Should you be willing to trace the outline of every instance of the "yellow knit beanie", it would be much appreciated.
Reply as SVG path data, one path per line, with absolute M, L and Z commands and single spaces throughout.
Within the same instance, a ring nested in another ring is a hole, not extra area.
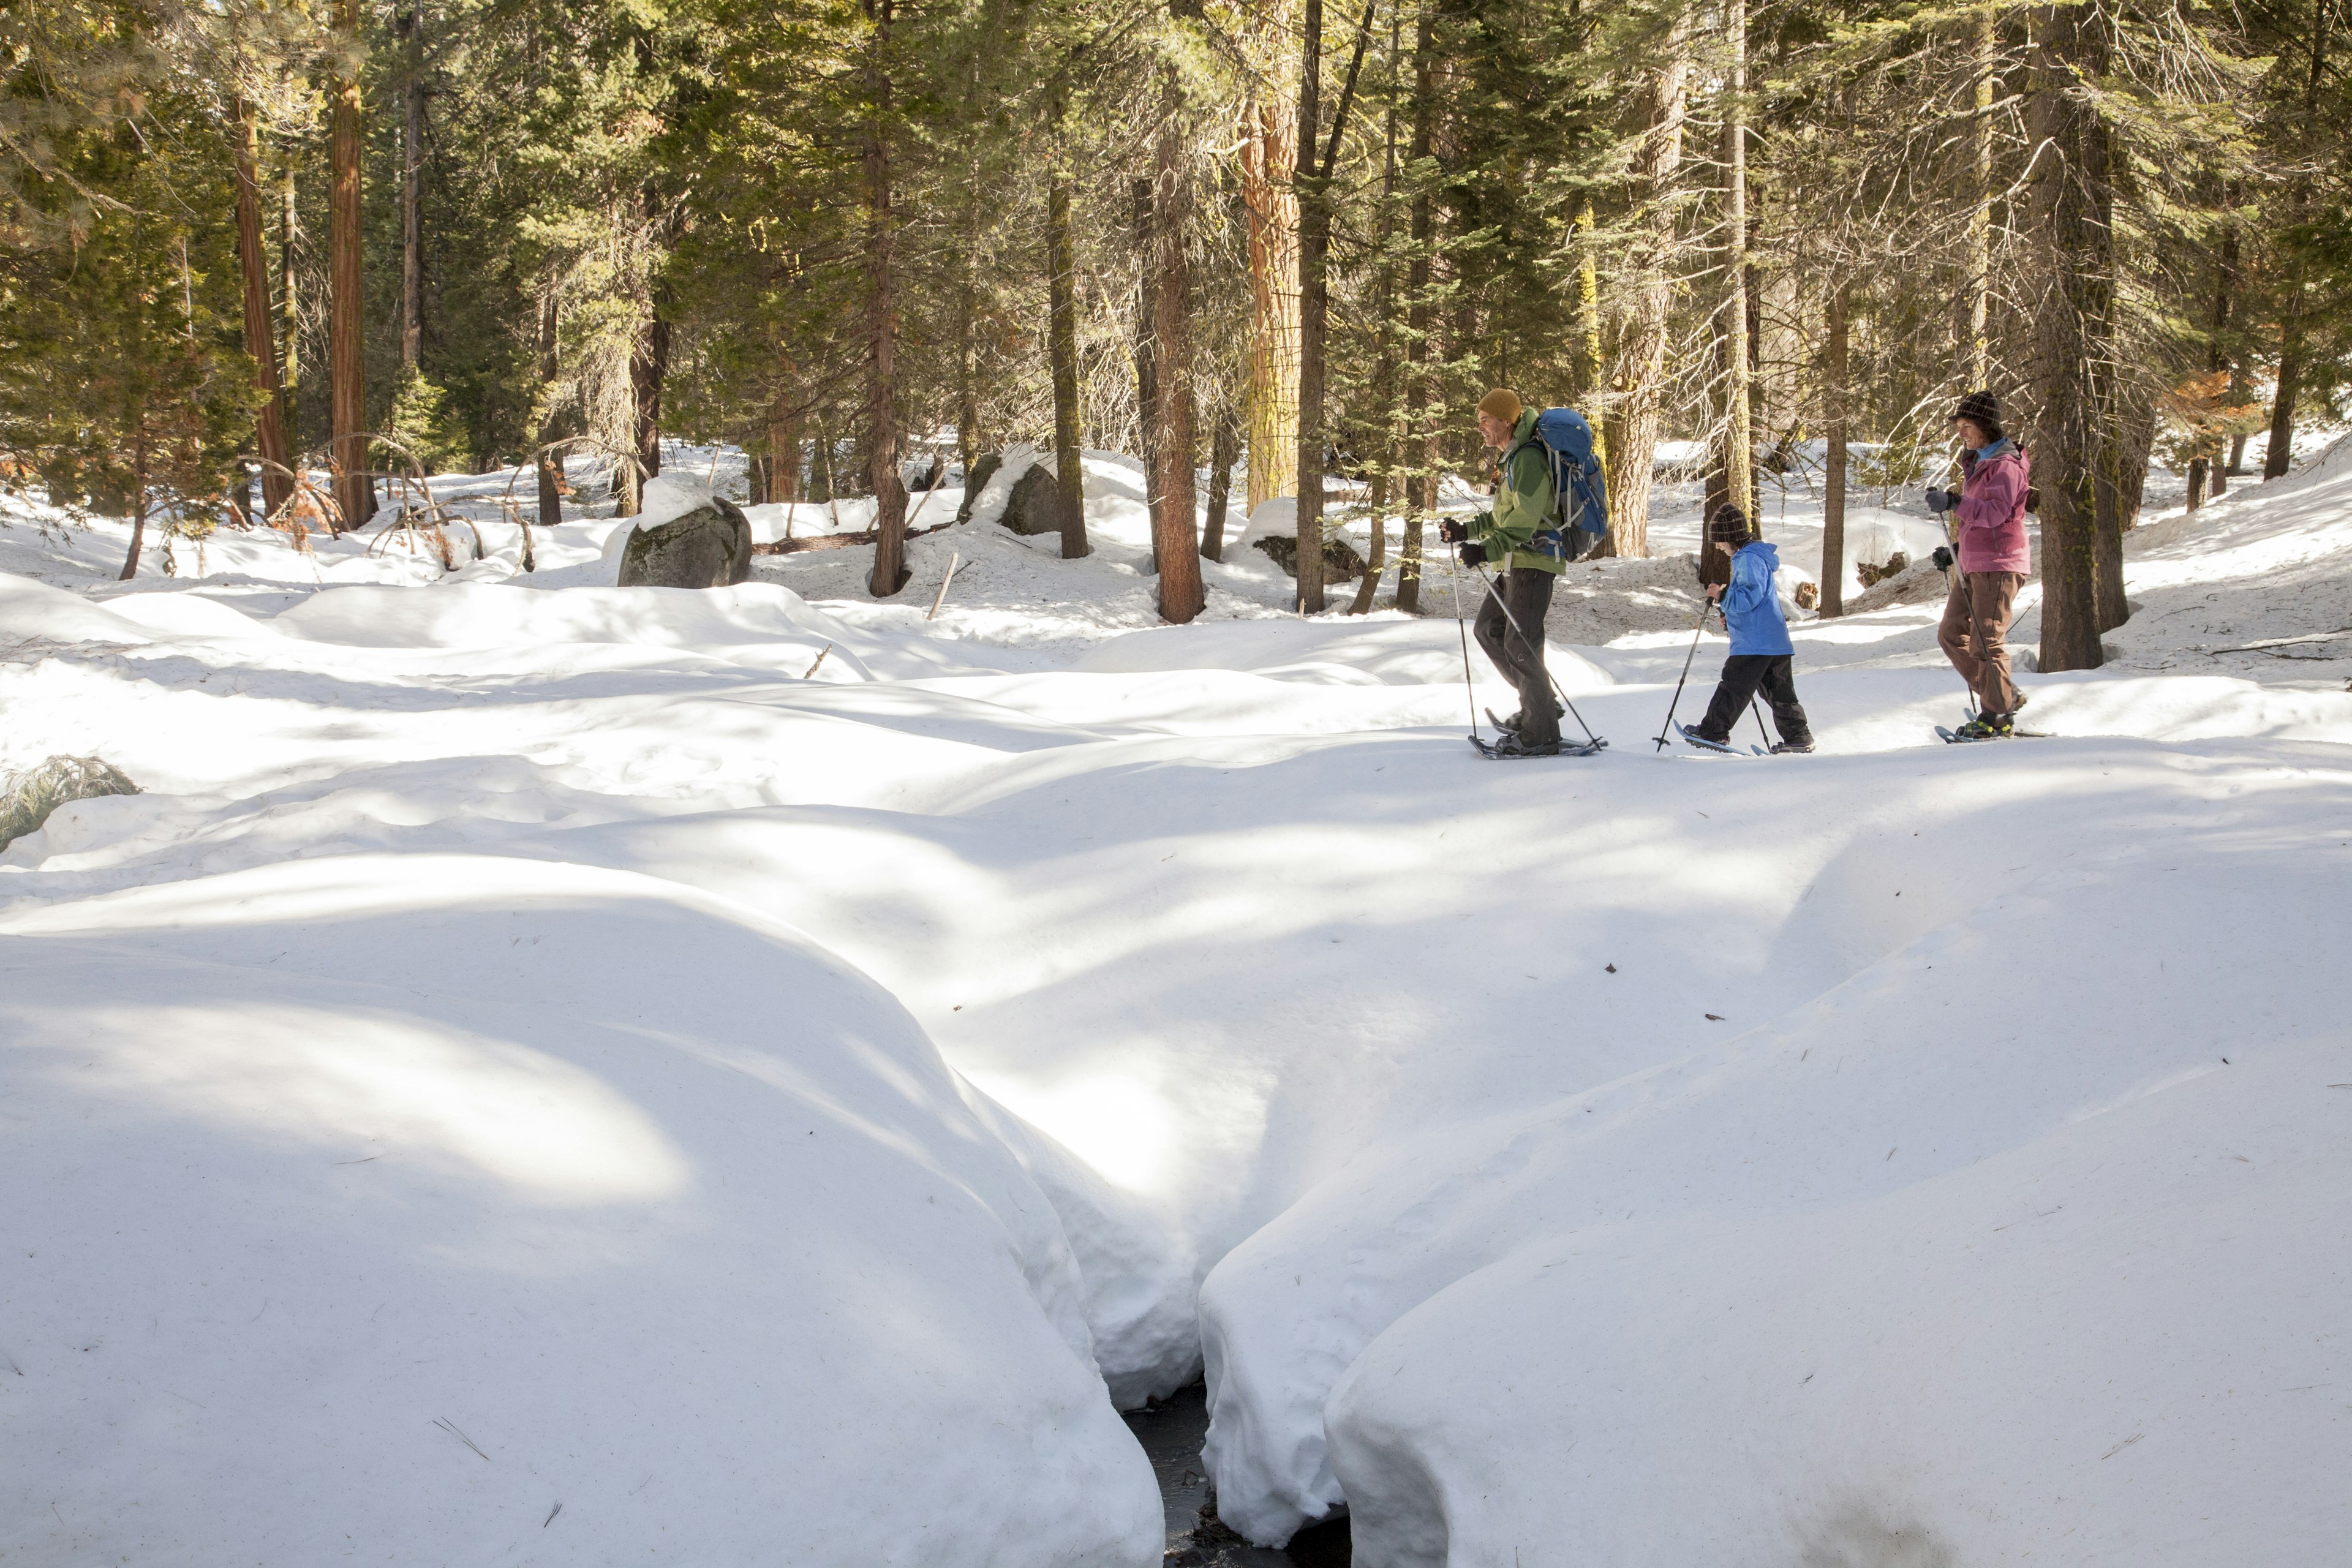
M 1515 425 L 1524 409 L 1519 397 L 1510 390 L 1497 388 L 1487 393 L 1477 405 L 1478 412 Z

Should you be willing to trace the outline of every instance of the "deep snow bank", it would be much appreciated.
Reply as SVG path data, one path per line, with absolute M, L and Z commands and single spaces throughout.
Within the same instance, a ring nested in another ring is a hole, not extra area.
M 2094 1113 L 2057 1121 L 2015 1147 L 1873 1200 L 1680 1212 L 1574 1232 L 1531 1226 L 1512 1255 L 1454 1284 L 1378 1337 L 1334 1389 L 1327 1417 L 1361 1564 L 1743 1562 L 1910 1565 L 2011 1562 L 2334 1564 L 2346 1540 L 2343 1311 L 2352 1246 L 2342 1203 L 2352 1164 L 2339 1100 L 2352 1052 L 2341 1040 L 2234 1057 Z M 1859 1119 L 1843 1129 L 1851 1169 L 1885 1155 L 1866 1146 L 1879 1129 Z
M 1739 855 L 1749 905 L 1710 962 L 1745 969 L 1744 940 L 1769 944 L 1773 964 L 1854 963 L 1854 970 L 1747 1037 L 1577 1094 L 1545 1096 L 1529 1072 L 1529 1108 L 1372 1146 L 1223 1258 L 1202 1291 L 1221 1511 L 1263 1541 L 1349 1502 L 1359 1562 L 1376 1565 L 1507 1561 L 2021 1561 L 2063 1538 L 2073 1561 L 2320 1563 L 2312 1548 L 2352 1523 L 2352 1502 L 2323 1479 L 2345 1454 L 2347 1405 L 2313 1394 L 2352 1372 L 2334 1328 L 2352 1277 L 2341 1184 L 2351 1171 L 2352 1045 L 2336 987 L 2308 984 L 2344 945 L 2352 770 L 2334 746 L 2189 763 L 2134 745 L 2084 748 L 2021 799 L 2023 750 L 1943 758 L 1948 790 L 1912 794 L 1885 762 L 1813 765 L 1802 792 L 1853 835 L 1791 838 L 1796 784 L 1785 772 L 1747 784 L 1713 853 Z M 1591 1023 L 1582 1004 L 1528 1037 L 1571 1051 Z M 1731 912 L 1693 886 L 1685 918 L 1712 927 Z M 1697 823 L 1656 875 L 1707 852 Z M 1885 1557 L 1898 1534 L 1948 1556 Z M 1906 806 L 1872 822 L 1859 804 L 1872 795 Z M 1821 1556 L 1848 1530 L 1859 1557 Z
M 29 1562 L 310 1563 L 362 1552 L 436 1563 L 793 1560 L 836 1563 L 1143 1564 L 1159 1557 L 1160 1510 L 1148 1466 L 1110 1410 L 1091 1364 L 1076 1273 L 1056 1219 L 903 1009 L 803 936 L 708 896 L 627 874 L 502 858 L 337 857 L 17 911 L 0 922 L 0 1069 L 16 1129 L 0 1148 L 8 1360 L 0 1555 Z

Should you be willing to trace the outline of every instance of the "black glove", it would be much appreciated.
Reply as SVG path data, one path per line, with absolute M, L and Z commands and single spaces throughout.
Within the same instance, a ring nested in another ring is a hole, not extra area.
M 1948 572 L 1955 563 L 1955 553 L 1949 546 L 1940 546 L 1933 552 L 1930 559 L 1933 564 L 1940 571 Z
M 1465 524 L 1460 520 L 1449 518 L 1441 521 L 1437 529 L 1441 542 L 1457 544 L 1464 542 L 1467 536 Z
M 1475 567 L 1482 565 L 1488 560 L 1488 553 L 1484 544 L 1477 542 L 1467 542 L 1460 546 L 1460 557 L 1463 562 Z
M 1942 513 L 1957 506 L 1960 499 L 1959 492 L 1931 487 L 1926 490 L 1926 501 L 1931 512 Z

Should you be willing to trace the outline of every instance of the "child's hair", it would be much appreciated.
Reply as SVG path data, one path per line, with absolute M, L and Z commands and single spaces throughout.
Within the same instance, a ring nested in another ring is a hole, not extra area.
M 1717 506 L 1709 521 L 1708 533 L 1709 542 L 1728 543 L 1737 549 L 1750 542 L 1753 537 L 1746 513 L 1734 503 L 1727 501 Z

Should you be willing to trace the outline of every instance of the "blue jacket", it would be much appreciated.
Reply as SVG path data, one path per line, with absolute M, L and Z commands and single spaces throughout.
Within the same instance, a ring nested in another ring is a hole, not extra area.
M 1732 656 L 1793 654 L 1793 648 L 1772 581 L 1779 564 L 1775 544 L 1758 541 L 1743 547 L 1733 555 L 1730 581 L 1721 601 L 1730 633 Z

